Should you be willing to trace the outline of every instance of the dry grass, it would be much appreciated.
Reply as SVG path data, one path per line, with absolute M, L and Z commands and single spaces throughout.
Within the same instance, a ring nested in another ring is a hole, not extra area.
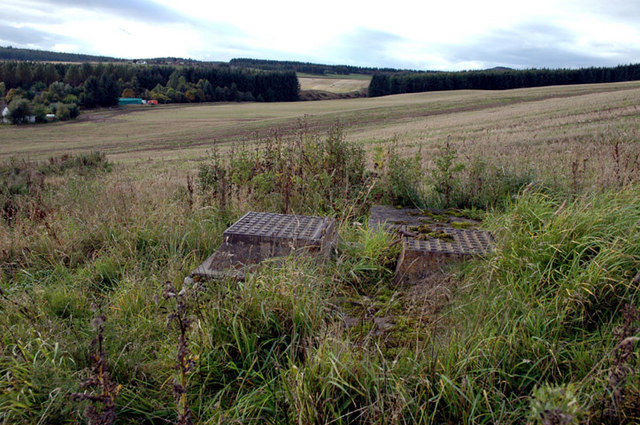
M 299 79 L 301 90 L 320 90 L 335 93 L 345 93 L 357 91 L 368 88 L 369 84 L 369 80 L 345 79 L 321 78 L 308 78 L 304 77 Z
M 85 112 L 78 122 L 33 126 L 0 126 L 0 160 L 15 156 L 36 159 L 55 155 L 99 150 L 108 154 L 109 158 L 123 164 L 136 176 L 155 178 L 156 173 L 169 169 L 176 170 L 183 176 L 194 171 L 202 158 L 217 143 L 223 150 L 232 144 L 252 143 L 275 132 L 283 136 L 295 132 L 302 118 L 311 129 L 323 131 L 338 119 L 343 123 L 348 139 L 365 143 L 367 149 L 394 140 L 406 155 L 420 150 L 427 166 L 439 146 L 448 141 L 469 159 L 475 156 L 489 157 L 504 165 L 533 167 L 543 172 L 560 170 L 566 175 L 579 163 L 584 169 L 583 174 L 603 174 L 603 167 L 611 169 L 615 146 L 609 140 L 619 140 L 619 160 L 626 160 L 629 168 L 638 147 L 640 116 L 640 82 L 610 84 L 549 87 L 503 91 L 465 91 L 422 93 L 382 97 L 309 102 L 264 104 L 258 103 L 190 105 L 170 105 L 153 108 L 130 108 Z

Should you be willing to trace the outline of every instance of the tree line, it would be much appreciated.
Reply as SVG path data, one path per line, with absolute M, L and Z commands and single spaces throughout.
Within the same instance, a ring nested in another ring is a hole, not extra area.
M 449 72 L 378 74 L 373 76 L 369 87 L 368 96 L 373 97 L 394 94 L 467 89 L 498 90 L 544 86 L 617 82 L 640 80 L 640 64 L 633 64 L 614 67 L 594 67 L 578 69 L 554 69 L 500 70 Z
M 181 67 L 158 65 L 144 65 L 103 63 L 93 64 L 89 63 L 77 64 L 18 62 L 11 61 L 0 64 L 0 82 L 4 82 L 6 90 L 15 90 L 41 92 L 54 82 L 63 82 L 70 93 L 78 96 L 82 105 L 90 107 L 98 89 L 94 78 L 104 82 L 104 87 L 109 86 L 109 94 L 126 90 L 135 96 L 151 98 L 156 94 L 161 102 L 228 101 L 253 100 L 270 102 L 275 101 L 292 101 L 298 99 L 299 85 L 294 72 L 268 72 L 220 65 L 216 66 L 185 66 Z M 98 103 L 101 107 L 117 103 L 118 95 L 112 95 Z
M 86 54 L 68 53 L 29 49 L 17 48 L 10 46 L 4 47 L 0 46 L 0 60 L 16 60 L 39 61 L 62 62 L 106 62 L 123 61 L 123 59 L 117 59 L 112 57 L 91 55 Z
M 328 65 L 305 62 L 252 59 L 249 58 L 235 58 L 229 61 L 229 65 L 250 68 L 273 71 L 290 71 L 317 75 L 336 74 L 342 75 L 359 74 L 370 75 L 383 72 L 386 73 L 407 72 L 407 70 L 402 70 L 391 68 L 362 67 L 346 65 Z M 420 71 L 411 71 L 415 73 Z
M 78 106 L 88 108 L 117 105 L 119 97 L 139 97 L 156 100 L 160 103 L 187 102 L 246 101 L 274 102 L 298 100 L 299 84 L 294 72 L 252 70 L 226 66 L 185 66 L 145 65 L 102 63 L 93 64 L 89 63 L 75 64 L 7 61 L 0 64 L 0 105 L 4 99 L 12 112 L 13 122 L 22 122 L 37 112 L 36 121 L 47 114 L 54 113 L 62 105 L 62 110 L 69 109 L 74 112 L 70 114 L 73 119 Z

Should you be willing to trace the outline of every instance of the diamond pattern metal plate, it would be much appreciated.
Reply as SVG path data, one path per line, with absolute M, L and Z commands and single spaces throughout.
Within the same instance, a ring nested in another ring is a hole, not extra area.
M 304 253 L 308 255 L 327 257 L 336 237 L 335 220 L 321 217 L 255 212 L 248 212 L 223 233 L 223 242 L 220 248 L 191 273 L 190 278 L 205 280 L 232 277 L 239 279 L 244 279 L 245 275 L 259 263 L 270 258 L 284 257 L 296 253 Z
M 238 236 L 246 236 L 262 238 L 271 238 L 316 241 L 321 239 L 323 228 L 326 228 L 327 219 L 321 217 L 293 215 L 272 213 L 249 212 L 224 232 L 224 235 L 229 237 Z
M 453 237 L 454 241 L 449 241 L 436 238 L 431 238 L 424 240 L 420 240 L 410 237 L 406 237 L 406 249 L 414 251 L 429 253 L 441 253 L 459 255 L 480 255 L 490 251 L 493 245 L 493 241 L 491 236 L 487 231 L 473 230 L 464 230 L 449 228 L 442 229 Z

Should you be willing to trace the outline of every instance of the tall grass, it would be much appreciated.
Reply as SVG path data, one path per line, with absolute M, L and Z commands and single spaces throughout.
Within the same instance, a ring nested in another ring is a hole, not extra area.
M 228 158 L 215 157 L 203 165 L 196 194 L 191 181 L 159 180 L 149 186 L 125 177 L 119 164 L 111 164 L 112 173 L 79 171 L 78 165 L 47 174 L 33 191 L 19 192 L 21 205 L 38 205 L 45 213 L 42 217 L 21 209 L 10 224 L 5 218 L 0 227 L 0 423 L 85 423 L 84 405 L 72 399 L 91 378 L 95 360 L 92 302 L 103 306 L 101 356 L 118 391 L 115 403 L 116 423 L 174 423 L 184 419 L 188 407 L 194 423 L 359 423 L 364 424 L 521 423 L 550 420 L 548 411 L 571 422 L 638 422 L 637 322 L 630 306 L 639 304 L 640 232 L 640 191 L 631 180 L 622 180 L 618 190 L 587 194 L 551 189 L 537 190 L 526 173 L 512 175 L 485 162 L 456 168 L 460 157 L 453 157 L 437 171 L 459 178 L 445 201 L 443 192 L 428 189 L 433 173 L 391 151 L 382 151 L 378 168 L 366 171 L 361 151 L 335 132 L 324 137 L 304 135 L 287 143 L 274 141 L 255 152 L 239 149 Z M 367 206 L 375 198 L 394 203 L 458 205 L 489 208 L 486 224 L 496 235 L 496 252 L 455 272 L 437 308 L 424 317 L 416 317 L 423 299 L 415 295 L 422 287 L 395 285 L 392 274 L 400 247 L 391 235 L 363 226 Z M 340 218 L 340 240 L 332 258 L 324 262 L 294 256 L 265 263 L 244 282 L 224 281 L 184 286 L 183 278 L 219 245 L 223 230 L 247 208 L 331 215 Z M 188 306 L 180 312 L 190 325 L 181 327 L 180 334 L 167 328 L 167 316 L 178 311 L 169 300 L 161 301 L 167 280 Z M 180 403 L 175 404 L 173 381 L 180 380 Z M 488 190 L 472 183 L 480 177 Z

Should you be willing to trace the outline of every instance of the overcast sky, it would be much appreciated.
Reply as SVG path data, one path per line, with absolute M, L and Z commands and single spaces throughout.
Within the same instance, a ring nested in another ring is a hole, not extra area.
M 167 56 L 226 61 L 235 57 L 305 61 L 332 64 L 438 70 L 478 69 L 499 66 L 518 68 L 608 66 L 640 62 L 640 0 L 469 0 L 375 1 L 327 0 L 310 2 L 269 0 L 57 0 L 4 0 L 0 8 L 0 45 L 112 56 L 123 58 L 143 58 Z

